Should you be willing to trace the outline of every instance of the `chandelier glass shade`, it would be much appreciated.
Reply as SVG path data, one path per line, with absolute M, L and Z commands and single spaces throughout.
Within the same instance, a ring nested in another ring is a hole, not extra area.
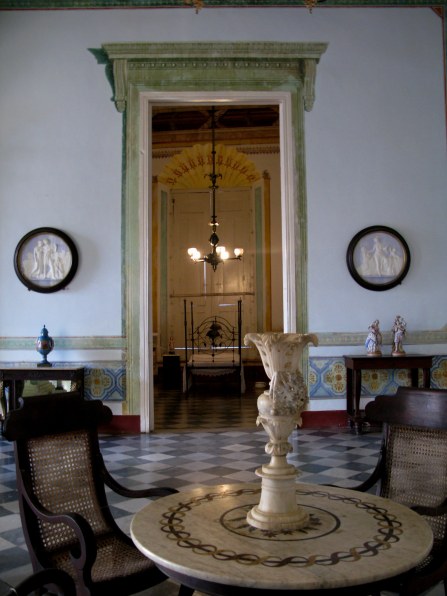
M 241 260 L 244 252 L 242 248 L 235 248 L 233 252 L 234 256 L 231 257 L 225 246 L 219 245 L 219 237 L 217 234 L 217 228 L 219 224 L 217 220 L 216 207 L 216 193 L 218 189 L 217 179 L 223 175 L 216 173 L 215 121 L 215 107 L 213 106 L 211 111 L 212 150 L 211 148 L 212 162 L 212 172 L 208 175 L 211 182 L 210 190 L 211 196 L 211 215 L 209 224 L 211 228 L 211 234 L 209 238 L 209 242 L 211 247 L 211 252 L 203 256 L 198 249 L 194 247 L 188 248 L 188 254 L 193 262 L 202 262 L 209 263 L 215 272 L 220 263 L 223 263 L 228 260 Z

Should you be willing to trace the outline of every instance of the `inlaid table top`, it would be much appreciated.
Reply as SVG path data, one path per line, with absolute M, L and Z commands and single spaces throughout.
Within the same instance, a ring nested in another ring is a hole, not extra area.
M 191 586 L 206 590 L 207 585 L 229 586 L 265 590 L 312 590 L 358 586 L 397 576 L 411 569 L 424 559 L 431 549 L 433 539 L 431 529 L 424 519 L 406 507 L 387 499 L 346 489 L 300 483 L 296 487 L 297 501 L 310 516 L 309 524 L 300 530 L 272 532 L 256 529 L 246 522 L 247 512 L 260 501 L 261 483 L 205 487 L 168 496 L 150 503 L 135 515 L 131 524 L 131 536 L 138 549 L 154 561 L 167 575 Z M 209 590 L 210 594 L 223 592 Z

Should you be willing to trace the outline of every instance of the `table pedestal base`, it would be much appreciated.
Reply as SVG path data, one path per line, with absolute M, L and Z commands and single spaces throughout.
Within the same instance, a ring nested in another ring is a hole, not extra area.
M 309 521 L 309 515 L 296 503 L 296 484 L 295 480 L 297 473 L 296 469 L 293 474 L 289 474 L 282 476 L 272 476 L 265 472 L 264 468 L 258 468 L 255 473 L 262 478 L 261 498 L 259 504 L 253 507 L 247 515 L 247 521 L 250 525 L 262 530 L 278 531 L 285 530 L 295 530 L 306 526 Z

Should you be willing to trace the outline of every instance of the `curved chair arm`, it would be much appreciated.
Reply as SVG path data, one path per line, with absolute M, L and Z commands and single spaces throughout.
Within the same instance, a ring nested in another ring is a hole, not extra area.
M 434 507 L 422 506 L 415 506 L 409 507 L 414 511 L 421 515 L 432 517 L 446 515 L 447 513 L 447 499 L 442 504 Z
M 365 481 L 360 484 L 355 486 L 349 487 L 351 491 L 352 490 L 362 492 L 366 492 L 375 485 L 378 484 L 383 476 L 383 469 L 385 461 L 385 452 L 386 450 L 385 445 L 382 445 L 377 463 L 375 468 L 369 477 Z M 339 485 L 328 484 L 327 486 L 331 486 L 339 488 Z
M 59 594 L 63 594 L 65 596 L 76 596 L 76 589 L 74 580 L 63 570 L 54 568 L 50 568 L 41 570 L 26 578 L 17 585 L 15 587 L 13 593 L 19 596 L 28 596 L 33 592 L 37 592 L 41 588 L 48 585 L 56 585 L 60 590 Z
M 130 498 L 148 498 L 168 496 L 168 495 L 180 492 L 177 489 L 166 487 L 139 489 L 132 489 L 125 487 L 115 480 L 108 471 L 102 459 L 101 466 L 101 473 L 104 483 L 117 494 Z
M 23 496 L 27 505 L 36 517 L 48 523 L 62 523 L 68 525 L 74 532 L 78 541 L 78 548 L 72 549 L 71 554 L 72 561 L 77 570 L 81 570 L 84 576 L 87 572 L 90 576 L 92 566 L 96 560 L 97 550 L 96 540 L 92 528 L 85 518 L 76 512 L 53 513 L 47 509 L 35 498 L 26 489 L 27 480 L 23 475 L 23 483 L 24 489 Z

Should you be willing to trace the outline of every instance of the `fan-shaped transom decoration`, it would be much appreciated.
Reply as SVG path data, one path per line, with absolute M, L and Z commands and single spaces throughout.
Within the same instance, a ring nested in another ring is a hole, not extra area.
M 210 142 L 206 144 L 198 144 L 184 150 L 179 154 L 174 156 L 164 168 L 158 178 L 160 182 L 173 189 L 181 189 L 192 188 L 197 189 L 210 187 L 209 175 L 212 168 L 212 146 Z M 262 177 L 253 162 L 248 159 L 246 155 L 229 146 L 217 144 L 216 149 L 216 169 L 222 177 L 219 177 L 219 187 L 232 188 L 250 186 Z

